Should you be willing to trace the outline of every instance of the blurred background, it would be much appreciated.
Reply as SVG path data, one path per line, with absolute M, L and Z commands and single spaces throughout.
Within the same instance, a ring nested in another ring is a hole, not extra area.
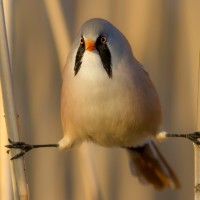
M 9 5 L 6 13 L 9 31 L 9 41 L 11 52 L 17 110 L 20 118 L 21 139 L 29 143 L 57 143 L 63 136 L 60 117 L 60 96 L 62 72 L 70 46 L 82 23 L 91 18 L 98 17 L 107 19 L 121 30 L 130 42 L 135 56 L 144 66 L 149 73 L 158 91 L 161 101 L 164 119 L 163 126 L 169 133 L 188 133 L 197 130 L 197 102 L 200 38 L 200 0 L 167 0 L 163 1 L 157 0 L 83 0 L 16 0 L 5 0 Z M 193 144 L 185 139 L 169 139 L 158 144 L 163 154 L 173 168 L 181 182 L 181 188 L 176 191 L 167 189 L 162 192 L 157 192 L 150 186 L 141 185 L 136 178 L 131 176 L 125 151 L 116 148 L 110 149 L 91 144 L 85 144 L 66 152 L 59 152 L 55 149 L 46 149 L 34 150 L 25 156 L 27 177 L 30 195 L 32 200 L 87 200 L 91 199 L 120 200 L 145 199 L 152 200 L 165 199 L 184 200 L 193 199 L 193 165 Z M 5 149 L 1 147 L 1 194 L 3 193 L 3 186 L 9 188 L 9 178 L 3 177 L 5 165 L 8 161 L 8 157 L 5 153 Z M 11 191 L 6 191 L 7 197 L 3 200 L 12 199 Z M 3 162 L 2 157 L 6 157 Z

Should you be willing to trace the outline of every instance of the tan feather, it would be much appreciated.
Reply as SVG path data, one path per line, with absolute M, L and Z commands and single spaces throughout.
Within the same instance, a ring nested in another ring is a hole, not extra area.
M 179 182 L 177 178 L 171 168 L 167 163 L 159 151 L 155 144 L 152 141 L 147 144 L 141 147 L 135 148 L 129 148 L 128 151 L 130 158 L 130 165 L 133 176 L 134 175 L 138 176 L 140 182 L 144 183 L 149 183 L 153 185 L 157 190 L 161 190 L 167 187 L 175 189 L 179 188 L 180 186 Z

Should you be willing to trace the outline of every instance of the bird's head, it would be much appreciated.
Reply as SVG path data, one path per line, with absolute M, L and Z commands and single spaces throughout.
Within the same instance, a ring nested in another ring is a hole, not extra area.
M 87 21 L 83 24 L 79 33 L 75 40 L 74 45 L 76 53 L 74 71 L 76 75 L 81 68 L 82 60 L 86 54 L 98 54 L 105 70 L 109 78 L 112 78 L 112 71 L 113 66 L 117 66 L 117 64 L 123 59 L 132 56 L 132 51 L 128 42 L 124 36 L 117 28 L 107 21 L 103 19 L 95 18 Z

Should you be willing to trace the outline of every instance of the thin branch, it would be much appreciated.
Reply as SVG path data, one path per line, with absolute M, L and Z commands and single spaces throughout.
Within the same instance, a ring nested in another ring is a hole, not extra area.
M 4 199 L 9 200 L 13 199 L 13 195 L 12 190 L 16 190 L 16 180 L 12 181 L 14 177 L 12 175 L 14 171 L 13 168 L 13 164 L 9 161 L 7 153 L 6 153 L 4 145 L 7 143 L 8 139 L 6 128 L 6 124 L 4 116 L 4 112 L 2 94 L 1 85 L 0 87 L 0 160 L 1 158 L 0 163 L 4 163 L 0 166 L 0 199 Z M 12 35 L 13 31 L 12 27 L 13 23 L 13 2 L 11 1 L 4 1 L 4 9 L 6 24 L 8 40 L 8 43 L 9 47 L 11 53 L 12 51 Z M 12 59 L 12 56 L 10 52 L 10 56 Z
M 4 145 L 7 143 L 7 134 L 5 121 L 3 107 L 3 103 L 1 89 L 1 85 L 0 88 L 0 163 L 4 163 L 2 164 L 0 164 L 0 199 L 4 199 L 9 200 L 13 199 L 12 195 L 12 191 L 11 172 L 10 165 L 7 154 L 6 153 Z
M 200 200 L 200 146 L 195 144 L 194 145 L 194 176 L 194 187 L 195 185 L 194 192 L 194 199 L 196 200 Z M 199 54 L 199 60 L 198 75 L 198 79 L 197 96 L 197 126 L 197 130 L 200 130 L 200 51 Z
M 7 37 L 6 32 L 5 19 L 4 15 L 3 2 L 4 1 L 0 0 L 0 72 L 1 78 L 2 92 L 4 108 L 8 137 L 11 138 L 16 141 L 19 141 L 19 133 L 17 123 L 15 103 L 14 99 L 13 84 L 11 72 L 11 65 L 9 53 Z M 16 180 L 16 185 L 17 187 L 14 193 L 14 199 L 24 199 L 24 200 L 28 199 L 28 191 L 25 174 L 24 168 L 24 162 L 22 158 L 18 159 L 13 162 L 14 173 L 15 177 L 11 180 L 13 181 Z M 11 155 L 16 154 L 17 150 L 13 149 L 12 151 L 11 149 Z
M 95 168 L 94 163 L 94 159 L 92 149 L 92 147 L 87 144 L 82 144 L 78 152 L 78 159 L 81 164 L 80 168 L 81 176 L 83 182 L 85 197 L 85 199 L 90 200 L 99 200 L 103 199 L 101 193 L 99 181 L 97 177 Z

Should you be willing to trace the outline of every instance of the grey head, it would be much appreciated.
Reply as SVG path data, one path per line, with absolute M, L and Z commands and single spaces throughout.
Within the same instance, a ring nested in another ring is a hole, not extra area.
M 75 46 L 76 52 L 74 70 L 75 77 L 81 68 L 82 61 L 82 57 L 84 56 L 85 51 L 92 51 L 100 56 L 103 66 L 106 71 L 109 78 L 112 78 L 112 67 L 116 65 L 121 59 L 133 58 L 132 51 L 130 46 L 127 40 L 123 34 L 113 25 L 109 22 L 103 19 L 98 18 L 94 18 L 85 22 L 82 26 L 73 46 Z

